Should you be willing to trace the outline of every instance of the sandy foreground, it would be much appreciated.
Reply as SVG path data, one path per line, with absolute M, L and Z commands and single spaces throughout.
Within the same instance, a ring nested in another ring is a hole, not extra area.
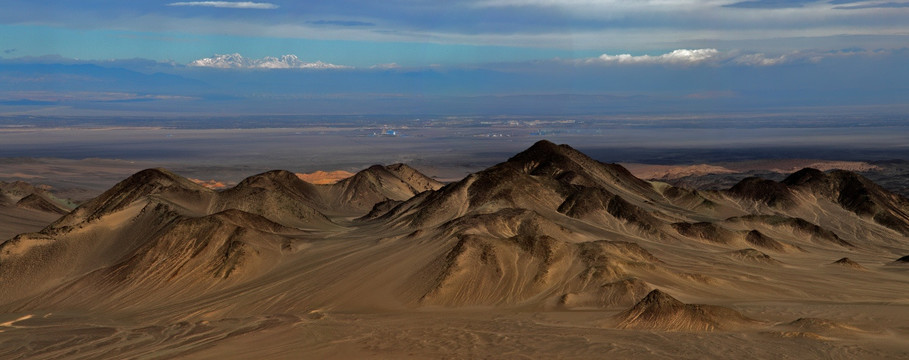
M 897 359 L 909 355 L 909 347 L 905 340 L 909 332 L 904 326 L 909 320 L 909 311 L 903 306 L 860 304 L 812 304 L 758 303 L 737 306 L 747 315 L 787 319 L 805 314 L 824 317 L 853 319 L 854 329 L 842 330 L 831 329 L 828 336 L 803 336 L 777 325 L 754 331 L 700 333 L 610 329 L 602 326 L 612 313 L 599 311 L 539 312 L 481 309 L 376 313 L 315 313 L 294 315 L 284 314 L 206 321 L 145 324 L 125 320 L 57 314 L 4 315 L 0 340 L 2 358 L 129 358 L 152 359 L 181 358 L 206 359 L 242 358 L 331 358 L 422 359 L 445 358 L 604 358 L 697 359 L 714 358 L 764 359 L 768 358 Z
M 101 305 L 42 306 L 25 312 L 9 311 L 0 316 L 0 359 L 77 359 L 110 358 L 162 359 L 235 359 L 258 358 L 291 359 L 440 359 L 537 359 L 541 358 L 716 359 L 899 359 L 909 357 L 909 301 L 904 290 L 909 282 L 909 268 L 881 262 L 872 263 L 873 254 L 853 256 L 865 270 L 838 267 L 825 262 L 835 254 L 812 248 L 812 254 L 774 254 L 782 265 L 735 268 L 734 262 L 720 260 L 713 266 L 689 260 L 704 255 L 698 250 L 647 243 L 643 245 L 671 266 L 668 273 L 660 272 L 640 276 L 686 303 L 720 305 L 756 321 L 746 327 L 729 330 L 683 331 L 617 328 L 617 318 L 627 307 L 559 309 L 537 304 L 496 306 L 407 306 L 395 301 L 402 285 L 401 270 L 425 266 L 423 259 L 398 254 L 364 265 L 370 253 L 363 248 L 361 239 L 340 240 L 327 251 L 301 252 L 297 261 L 277 266 L 275 278 L 268 277 L 200 296 L 179 293 L 132 301 L 113 300 Z M 694 281 L 680 281 L 672 274 L 697 273 L 713 278 L 712 285 Z M 389 251 L 399 248 L 390 240 Z

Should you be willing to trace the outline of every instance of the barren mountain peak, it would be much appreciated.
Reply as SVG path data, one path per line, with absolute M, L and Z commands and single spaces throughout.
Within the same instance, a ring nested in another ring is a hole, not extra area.
M 173 199 L 185 199 L 189 200 L 201 196 L 200 194 L 210 194 L 214 192 L 188 179 L 161 168 L 152 168 L 137 172 L 95 198 L 83 204 L 51 225 L 51 228 L 67 227 L 86 221 L 93 221 L 105 215 L 113 213 L 125 208 L 135 202 L 146 198 L 150 195 L 163 194 L 172 194 Z M 193 196 L 186 196 L 193 193 Z
M 681 306 L 685 304 L 670 295 L 658 289 L 654 289 L 643 298 L 635 307 L 672 307 Z
M 909 200 L 888 191 L 864 177 L 854 172 L 843 170 L 832 170 L 826 173 L 813 169 L 804 169 L 791 175 L 781 183 L 793 189 L 809 192 L 817 196 L 825 198 L 860 216 L 870 216 L 875 222 L 904 234 L 909 234 Z
M 729 189 L 729 192 L 744 198 L 765 203 L 771 206 L 776 206 L 789 207 L 794 205 L 794 201 L 792 198 L 792 193 L 785 184 L 757 177 L 749 177 L 744 179 Z
M 754 320 L 746 317 L 734 310 L 725 307 L 695 304 L 686 304 L 659 290 L 653 290 L 639 302 L 630 309 L 617 315 L 619 328 L 633 328 L 656 329 L 671 331 L 703 331 L 726 330 L 754 324 Z
M 261 186 L 270 183 L 276 183 L 291 184 L 305 182 L 291 172 L 286 170 L 272 170 L 249 177 L 240 182 L 236 187 L 255 186 Z
M 830 264 L 833 265 L 837 265 L 858 270 L 866 270 L 865 267 L 847 257 L 844 257 Z
M 34 193 L 20 199 L 16 204 L 17 207 L 26 208 L 47 212 L 62 214 L 66 214 L 68 211 L 60 206 L 56 205 L 45 197 Z
M 547 140 L 540 140 L 525 150 L 517 154 L 508 160 L 509 162 L 534 161 L 534 160 L 539 161 L 548 160 L 554 157 L 574 157 L 579 156 L 584 158 L 588 157 L 567 145 L 558 145 Z
M 771 264 L 779 263 L 774 259 L 770 256 L 758 250 L 751 248 L 741 249 L 741 250 L 734 251 L 730 254 L 740 259 L 752 262 Z
M 805 168 L 791 174 L 783 180 L 783 183 L 789 185 L 798 185 L 813 181 L 817 179 L 822 179 L 826 178 L 826 174 L 822 171 L 817 169 L 811 168 Z
M 387 169 L 392 170 L 399 170 L 416 171 L 415 169 L 406 164 L 402 163 L 396 163 L 389 165 L 385 166 Z
M 502 176 L 507 176 L 502 171 L 515 171 L 531 175 L 551 178 L 565 185 L 600 186 L 605 186 L 611 191 L 617 191 L 617 195 L 622 190 L 648 198 L 659 197 L 650 183 L 637 178 L 621 165 L 602 163 L 565 144 L 558 145 L 546 140 L 541 140 L 506 161 L 485 171 L 497 172 Z
M 137 184 L 157 184 L 192 183 L 192 182 L 163 168 L 149 168 L 137 172 L 121 182 L 122 185 L 129 186 Z
M 188 179 L 162 168 L 150 168 L 138 172 L 132 175 L 115 186 L 113 189 L 123 189 L 125 190 L 133 188 L 171 187 L 173 186 L 190 189 L 195 189 L 202 190 L 206 188 Z
M 834 262 L 834 263 L 843 264 L 857 264 L 857 263 L 847 257 L 844 257 Z

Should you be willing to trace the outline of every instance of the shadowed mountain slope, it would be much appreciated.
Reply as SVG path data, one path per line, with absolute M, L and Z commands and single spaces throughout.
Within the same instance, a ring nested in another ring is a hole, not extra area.
M 33 210 L 61 215 L 69 212 L 73 206 L 69 200 L 60 199 L 56 197 L 44 186 L 36 186 L 22 181 L 4 182 L 0 181 L 0 207 L 5 206 L 14 206 L 20 208 Z
M 39 230 L 62 215 L 69 212 L 74 206 L 71 201 L 58 198 L 43 186 L 37 186 L 21 181 L 6 182 L 0 181 L 0 242 L 10 238 L 20 233 Z
M 207 208 L 209 200 L 215 195 L 213 191 L 184 178 L 163 169 L 148 169 L 139 172 L 120 182 L 97 197 L 81 205 L 68 214 L 52 224 L 42 232 L 48 233 L 52 230 L 63 230 L 77 225 L 89 223 L 121 210 L 138 202 L 148 201 L 152 197 L 191 208 Z
M 897 231 L 905 235 L 909 235 L 909 200 L 886 190 L 864 177 L 853 172 L 838 170 L 833 170 L 827 173 L 814 169 L 807 168 L 794 173 L 781 182 L 791 188 L 811 193 L 835 202 L 844 208 L 855 213 L 860 216 L 868 217 L 880 224 Z
M 664 204 L 666 199 L 649 183 L 636 178 L 619 165 L 601 163 L 565 145 L 557 145 L 544 140 L 504 162 L 470 176 L 458 182 L 449 184 L 435 192 L 415 197 L 388 210 L 374 209 L 365 219 L 379 219 L 413 227 L 421 227 L 441 223 L 471 212 L 492 212 L 506 208 L 520 208 L 534 210 L 542 213 L 561 212 L 573 217 L 599 219 L 606 216 L 617 223 L 634 223 L 648 230 L 653 230 L 655 223 L 646 210 L 638 208 L 641 203 Z
M 439 189 L 443 184 L 420 173 L 414 169 L 404 164 L 395 164 L 387 166 L 374 165 L 334 184 L 322 186 L 327 202 L 326 206 L 336 211 L 342 209 L 349 209 L 356 212 L 363 212 L 372 209 L 376 204 L 386 201 L 401 201 L 406 200 L 421 192 Z
M 827 173 L 815 169 L 807 168 L 792 174 L 780 182 L 753 177 L 744 179 L 727 191 L 729 195 L 763 204 L 782 212 L 791 212 L 800 207 L 804 207 L 817 199 L 828 201 L 845 210 L 905 235 L 909 235 L 909 200 L 886 190 L 864 177 L 853 172 L 841 170 L 833 170 Z
M 653 290 L 631 308 L 615 317 L 618 322 L 617 327 L 624 328 L 653 329 L 671 331 L 704 331 L 733 330 L 743 327 L 757 325 L 757 321 L 746 317 L 738 312 L 728 308 L 717 306 L 690 304 L 686 304 L 659 290 Z
M 22 208 L 30 209 L 62 215 L 68 213 L 69 210 L 56 203 L 44 196 L 34 193 L 32 193 L 24 197 L 16 202 L 16 206 Z

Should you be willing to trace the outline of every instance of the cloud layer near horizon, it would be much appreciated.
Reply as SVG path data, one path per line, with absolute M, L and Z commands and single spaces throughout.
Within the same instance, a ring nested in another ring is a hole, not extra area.
M 692 50 L 686 49 L 678 49 L 668 53 L 655 56 L 646 55 L 634 56 L 630 54 L 612 55 L 604 54 L 593 60 L 605 63 L 626 64 L 695 64 L 710 60 L 720 53 L 715 49 L 696 49 Z
M 225 69 L 318 69 L 322 70 L 327 69 L 348 69 L 352 67 L 340 65 L 322 62 L 323 61 L 307 62 L 302 61 L 295 55 L 290 54 L 277 57 L 266 57 L 259 59 L 249 59 L 238 53 L 231 54 L 217 54 L 212 57 L 204 58 L 193 61 L 187 65 L 194 67 L 203 67 Z
M 218 1 L 193 1 L 189 2 L 175 2 L 167 4 L 169 6 L 196 6 L 209 7 L 224 8 L 247 9 L 278 9 L 277 5 L 271 3 L 251 2 L 240 2 Z
M 688 49 L 648 55 L 605 55 L 582 59 L 453 66 L 400 67 L 390 64 L 374 67 L 347 68 L 342 71 L 306 71 L 327 67 L 291 56 L 248 58 L 235 54 L 204 59 L 203 66 L 137 59 L 89 61 L 55 57 L 0 59 L 0 114 L 83 114 L 115 111 L 119 114 L 190 113 L 275 114 L 491 114 L 552 115 L 627 113 L 646 111 L 687 112 L 765 111 L 789 107 L 824 106 L 832 107 L 905 105 L 906 90 L 904 84 L 909 83 L 909 50 L 879 51 L 798 52 L 769 56 L 758 53 L 714 52 L 709 49 Z
M 700 65 L 719 66 L 736 66 L 759 67 L 775 66 L 798 63 L 816 63 L 832 58 L 882 56 L 892 54 L 894 50 L 881 50 L 869 51 L 857 49 L 846 51 L 799 51 L 773 55 L 761 53 L 736 51 L 724 52 L 708 48 L 706 49 L 677 49 L 666 53 L 654 55 L 606 54 L 591 58 L 569 59 L 552 59 L 544 62 L 564 63 L 580 65 L 624 66 L 696 66 Z M 220 54 L 191 61 L 187 66 L 205 68 L 232 69 L 317 69 L 321 70 L 334 69 L 356 69 L 354 66 L 341 65 L 320 61 L 304 62 L 297 55 L 291 54 L 282 55 L 277 57 L 267 56 L 258 59 L 248 58 L 238 53 L 231 54 Z M 386 70 L 402 69 L 401 65 L 394 63 L 385 63 L 361 67 L 361 69 Z M 508 66 L 525 66 L 520 63 L 509 64 L 505 63 L 498 63 L 497 67 Z M 446 67 L 432 66 L 441 69 Z

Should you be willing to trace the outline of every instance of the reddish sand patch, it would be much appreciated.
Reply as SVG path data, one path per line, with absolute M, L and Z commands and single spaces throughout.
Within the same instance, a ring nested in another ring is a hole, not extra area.
M 345 179 L 354 175 L 353 173 L 341 170 L 331 171 L 328 172 L 319 170 L 311 173 L 297 173 L 296 176 L 302 180 L 314 184 L 334 184 L 341 180 Z
M 221 189 L 227 188 L 229 185 L 217 180 L 212 179 L 208 180 L 204 180 L 193 178 L 188 179 L 192 181 L 197 184 L 201 185 L 207 188 L 216 190 Z

